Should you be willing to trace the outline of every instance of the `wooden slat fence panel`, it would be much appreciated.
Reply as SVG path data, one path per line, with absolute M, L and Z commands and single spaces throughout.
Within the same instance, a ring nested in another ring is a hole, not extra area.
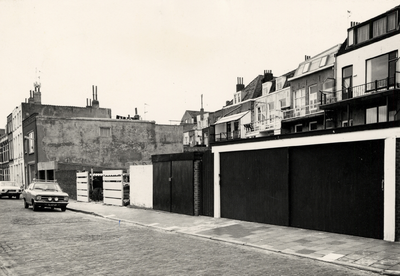
M 108 171 L 103 171 L 103 201 L 105 204 L 109 204 L 114 205 L 123 206 L 123 201 L 124 197 L 123 190 L 123 171 L 121 170 L 106 170 Z
M 76 175 L 77 198 L 77 201 L 88 202 L 89 202 L 89 172 L 78 172 Z

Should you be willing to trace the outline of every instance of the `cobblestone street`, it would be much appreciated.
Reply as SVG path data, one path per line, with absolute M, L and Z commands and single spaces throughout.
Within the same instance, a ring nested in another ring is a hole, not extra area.
M 178 234 L 111 220 L 76 212 L 46 209 L 36 212 L 31 209 L 24 209 L 22 200 L 1 198 L 0 203 L 0 275 L 377 275 L 373 273 L 303 258 L 263 251 L 252 248 Z

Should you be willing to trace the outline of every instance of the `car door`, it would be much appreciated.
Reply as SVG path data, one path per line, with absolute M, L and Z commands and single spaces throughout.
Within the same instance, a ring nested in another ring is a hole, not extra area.
M 33 185 L 35 184 L 30 184 L 27 190 L 26 191 L 25 196 L 26 202 L 31 202 L 32 194 L 31 194 L 33 189 Z

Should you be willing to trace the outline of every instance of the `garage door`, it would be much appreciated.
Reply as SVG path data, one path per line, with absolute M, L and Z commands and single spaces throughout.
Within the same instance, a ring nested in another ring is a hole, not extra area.
M 383 199 L 382 182 L 384 174 L 384 140 L 375 140 L 373 141 L 354 142 L 298 147 L 291 148 L 289 157 L 290 185 L 290 225 L 295 227 L 318 230 L 381 239 L 383 238 Z
M 221 195 L 221 216 L 227 218 L 272 224 L 283 225 L 288 225 L 289 220 L 288 191 L 288 149 L 284 148 L 275 149 L 221 153 L 220 183 Z

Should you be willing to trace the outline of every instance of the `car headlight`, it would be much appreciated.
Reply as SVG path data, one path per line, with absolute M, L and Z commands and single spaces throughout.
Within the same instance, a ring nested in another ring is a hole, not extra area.
M 52 201 L 52 198 L 50 197 L 49 196 L 48 201 Z
M 41 196 L 39 195 L 40 196 L 36 196 L 36 200 L 39 201 L 41 200 Z
M 58 201 L 58 197 L 56 197 L 55 196 L 54 201 Z
M 68 196 L 64 197 L 65 202 L 66 201 L 70 200 L 69 199 Z

